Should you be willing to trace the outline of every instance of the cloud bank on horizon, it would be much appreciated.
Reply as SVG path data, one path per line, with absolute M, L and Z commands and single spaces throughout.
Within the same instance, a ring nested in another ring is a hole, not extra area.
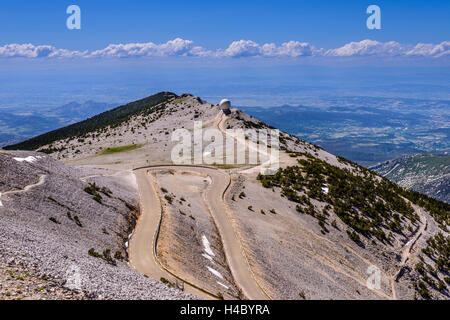
M 0 58 L 111 58 L 165 57 L 182 56 L 214 58 L 232 58 L 255 57 L 277 58 L 320 57 L 418 57 L 438 59 L 444 57 L 450 57 L 450 41 L 445 41 L 439 44 L 419 43 L 415 45 L 402 44 L 396 41 L 382 42 L 367 39 L 357 42 L 351 42 L 339 48 L 331 49 L 317 48 L 309 43 L 296 41 L 291 41 L 283 43 L 279 46 L 273 43 L 267 43 L 262 45 L 250 40 L 241 40 L 232 42 L 226 49 L 210 50 L 200 46 L 195 46 L 193 41 L 176 38 L 165 43 L 157 44 L 151 42 L 143 43 L 111 44 L 102 49 L 93 51 L 73 51 L 65 49 L 61 49 L 48 45 L 18 44 L 8 44 L 0 47 Z

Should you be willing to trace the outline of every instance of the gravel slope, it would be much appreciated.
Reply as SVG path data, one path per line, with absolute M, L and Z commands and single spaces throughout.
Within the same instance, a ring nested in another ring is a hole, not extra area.
M 130 268 L 125 261 L 126 257 L 125 243 L 136 221 L 135 190 L 108 177 L 90 178 L 86 182 L 80 181 L 82 177 L 95 174 L 96 172 L 69 167 L 42 154 L 29 152 L 1 152 L 0 157 L 0 188 L 2 205 L 0 209 L 0 262 L 20 266 L 25 270 L 36 270 L 38 279 L 44 277 L 50 279 L 62 287 L 76 287 L 84 297 L 92 299 L 184 299 L 190 297 L 155 280 L 147 278 Z M 97 180 L 98 186 L 108 188 L 111 192 L 109 196 L 99 191 L 101 204 L 94 200 L 92 195 L 84 191 L 88 183 Z M 110 251 L 111 261 L 89 255 L 88 251 L 92 248 L 101 255 L 105 249 Z M 41 176 L 45 176 L 45 181 L 41 184 L 21 192 L 26 186 L 38 182 Z

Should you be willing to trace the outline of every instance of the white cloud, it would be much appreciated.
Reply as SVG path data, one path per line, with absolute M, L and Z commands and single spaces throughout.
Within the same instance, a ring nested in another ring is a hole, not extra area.
M 279 47 L 274 44 L 266 44 L 261 47 L 262 55 L 268 57 L 295 57 L 306 56 L 321 55 L 322 50 L 320 49 L 318 50 L 313 46 L 308 43 L 304 43 L 297 41 L 291 41 L 284 43 Z
M 261 45 L 251 40 L 240 40 L 232 42 L 226 49 L 208 50 L 203 47 L 194 45 L 193 41 L 178 38 L 158 45 L 152 42 L 142 43 L 111 44 L 104 48 L 90 52 L 86 51 L 74 51 L 56 48 L 48 45 L 16 44 L 11 44 L 0 46 L 0 58 L 74 58 L 78 57 L 85 58 L 120 58 L 184 56 L 218 58 L 239 58 L 252 57 L 279 58 L 319 57 L 323 56 L 330 57 L 358 57 L 373 56 L 382 57 L 413 56 L 431 58 L 450 56 L 450 41 L 445 41 L 439 44 L 426 44 L 420 43 L 414 46 L 402 44 L 394 41 L 386 42 L 380 42 L 372 40 L 363 40 L 359 42 L 352 42 L 338 48 L 326 50 L 322 48 L 317 48 L 306 42 L 293 41 L 285 42 L 278 46 L 272 42 Z
M 9 44 L 0 47 L 0 58 L 15 58 L 19 57 L 26 58 L 35 58 L 56 57 L 65 58 L 82 57 L 87 55 L 87 51 L 83 52 L 77 51 L 71 51 L 64 49 L 58 49 L 52 46 L 46 45 L 35 46 L 31 44 Z
M 261 52 L 259 44 L 255 43 L 254 41 L 248 40 L 238 40 L 240 41 L 235 41 L 231 43 L 229 47 L 224 51 L 223 55 L 225 56 L 239 58 L 237 57 L 242 57 L 259 56 Z
M 345 57 L 354 56 L 396 56 L 401 55 L 406 53 L 407 47 L 399 43 L 394 41 L 386 42 L 380 42 L 372 40 L 363 40 L 359 42 L 352 42 L 345 45 L 339 48 L 326 51 L 325 55 L 330 56 L 347 56 Z
M 145 43 L 114 44 L 111 44 L 103 49 L 92 52 L 89 56 L 92 57 L 112 57 L 116 58 L 137 57 L 152 57 L 157 56 L 161 57 L 168 56 L 203 56 L 208 55 L 208 51 L 198 46 L 193 47 L 193 41 L 177 38 L 162 44 L 155 44 L 151 42 Z
M 410 50 L 406 53 L 407 55 L 416 56 L 429 56 L 438 58 L 443 56 L 450 55 L 450 41 L 445 41 L 437 45 L 431 44 L 425 44 L 421 43 L 417 44 L 414 48 Z
M 253 57 L 257 56 L 262 57 L 294 57 L 318 55 L 322 51 L 316 49 L 308 43 L 303 43 L 296 41 L 292 41 L 284 43 L 280 46 L 277 46 L 273 43 L 269 43 L 262 45 L 260 45 L 253 41 L 249 40 L 241 40 L 232 42 L 230 46 L 225 51 L 219 51 L 217 55 L 221 56 L 237 58 L 246 57 Z

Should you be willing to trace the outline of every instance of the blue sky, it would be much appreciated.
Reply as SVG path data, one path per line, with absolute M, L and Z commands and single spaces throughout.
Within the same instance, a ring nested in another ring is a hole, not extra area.
M 449 39 L 450 31 L 449 17 L 450 2 L 439 0 L 417 1 L 411 0 L 379 1 L 333 1 L 329 0 L 315 1 L 287 0 L 243 1 L 198 1 L 194 0 L 186 1 L 146 1 L 138 0 L 118 1 L 96 0 L 42 0 L 38 1 L 26 0 L 15 0 L 1 2 L 0 16 L 1 44 L 16 43 L 32 43 L 36 45 L 47 44 L 72 50 L 99 49 L 113 43 L 147 42 L 162 43 L 178 37 L 191 40 L 209 49 L 224 48 L 234 40 L 247 39 L 260 43 L 274 42 L 278 44 L 293 40 L 311 43 L 318 47 L 329 48 L 339 47 L 351 41 L 359 41 L 367 38 L 380 41 L 395 41 L 414 44 L 419 42 L 438 43 Z M 66 9 L 69 4 L 78 4 L 82 11 L 82 31 L 68 31 L 65 26 L 67 16 Z M 368 30 L 365 25 L 366 16 L 365 10 L 369 4 L 376 4 L 380 6 L 382 14 L 382 30 Z
M 30 107 L 60 105 L 74 100 L 81 102 L 92 99 L 98 101 L 120 103 L 147 96 L 161 90 L 192 93 L 214 101 L 225 96 L 242 105 L 265 105 L 300 104 L 304 98 L 327 95 L 376 95 L 436 99 L 450 99 L 450 25 L 449 21 L 450 1 L 425 0 L 357 1 L 282 1 L 212 1 L 154 1 L 132 0 L 124 1 L 90 0 L 17 0 L 1 2 L 0 10 L 0 107 Z M 73 3 L 81 7 L 82 30 L 68 30 L 66 26 L 66 8 Z M 376 3 L 381 9 L 382 30 L 368 30 L 366 26 L 366 7 Z

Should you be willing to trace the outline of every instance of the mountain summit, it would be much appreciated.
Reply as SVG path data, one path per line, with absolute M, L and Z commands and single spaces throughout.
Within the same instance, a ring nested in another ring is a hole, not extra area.
M 142 274 L 202 298 L 297 299 L 448 299 L 449 238 L 448 231 L 450 206 L 416 192 L 408 191 L 373 172 L 286 133 L 279 133 L 279 149 L 274 138 L 261 142 L 254 132 L 274 129 L 233 107 L 226 116 L 217 104 L 212 104 L 190 94 L 179 95 L 163 92 L 150 97 L 130 103 L 86 120 L 7 148 L 34 150 L 41 153 L 29 153 L 34 157 L 50 157 L 61 167 L 59 171 L 88 170 L 75 185 L 74 179 L 61 173 L 58 177 L 77 190 L 82 189 L 95 203 L 99 201 L 112 211 L 123 191 L 111 188 L 116 184 L 134 196 L 134 201 L 124 199 L 125 208 L 139 207 L 139 218 L 135 227 L 132 218 L 129 227 L 134 230 L 128 239 L 119 238 L 116 244 L 124 250 L 129 265 Z M 233 153 L 248 160 L 252 151 L 257 150 L 257 163 L 217 162 L 195 162 L 195 147 L 204 155 L 223 152 L 221 140 L 233 141 Z M 172 162 L 173 151 L 179 142 L 175 133 L 179 128 L 195 136 L 199 121 L 204 135 L 200 148 L 195 140 L 188 144 L 194 152 L 187 154 L 187 163 L 178 166 Z M 61 196 L 53 206 L 52 217 L 61 224 L 53 223 L 49 229 L 35 227 L 41 232 L 48 231 L 57 238 L 70 221 L 64 219 L 68 207 L 75 205 L 70 198 Z M 88 261 L 111 262 L 110 256 L 83 242 L 76 246 Z M 31 213 L 35 207 L 45 211 L 46 206 L 33 206 L 45 198 L 45 192 L 52 182 L 46 180 L 32 190 L 42 190 L 39 194 L 30 194 L 27 201 Z M 279 151 L 279 169 L 271 175 L 261 174 L 269 152 Z M 21 199 L 11 194 L 3 198 L 6 210 L 17 214 Z M 46 167 L 40 158 L 30 162 L 19 162 L 36 171 L 32 183 Z M 101 216 L 94 226 L 98 229 L 103 225 L 101 219 L 112 216 L 99 206 L 96 211 Z M 8 151 L 2 157 L 18 166 L 16 152 Z M 0 191 L 7 192 L 25 187 L 2 183 Z M 2 214 L 3 230 L 12 229 Z M 33 224 L 40 219 L 29 214 Z M 9 179 L 17 179 L 18 169 Z M 71 259 L 72 253 L 64 252 Z

